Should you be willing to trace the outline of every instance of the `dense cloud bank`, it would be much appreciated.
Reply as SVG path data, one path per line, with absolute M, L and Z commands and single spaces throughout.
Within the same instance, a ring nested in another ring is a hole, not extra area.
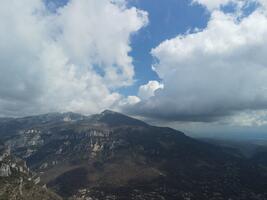
M 248 10 L 252 1 L 239 1 L 219 0 L 215 1 L 203 0 L 196 0 L 195 3 L 199 3 L 207 7 L 211 15 L 210 19 L 206 28 L 202 30 L 195 30 L 163 42 L 153 50 L 151 52 L 157 61 L 153 67 L 161 79 L 165 87 L 156 90 L 154 95 L 150 98 L 140 102 L 134 106 L 125 109 L 130 113 L 137 114 L 159 119 L 185 121 L 216 121 L 221 119 L 226 116 L 238 116 L 235 121 L 244 121 L 244 115 L 247 121 L 255 121 L 255 111 L 267 109 L 267 103 L 267 19 L 266 0 L 255 2 L 259 5 L 248 15 L 243 14 L 243 10 Z M 225 13 L 219 8 L 229 3 L 236 6 L 236 11 L 233 13 Z M 249 111 L 253 112 L 253 115 L 249 116 Z

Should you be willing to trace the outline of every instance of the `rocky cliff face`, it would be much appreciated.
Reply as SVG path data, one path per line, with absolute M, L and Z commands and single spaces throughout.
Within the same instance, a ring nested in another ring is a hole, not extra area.
M 17 119 L 9 119 L 0 123 L 0 135 L 4 144 L 10 147 L 11 154 L 21 158 L 26 161 L 31 171 L 34 171 L 36 177 L 40 177 L 40 185 L 45 185 L 67 199 L 95 200 L 99 199 L 145 199 L 178 200 L 245 199 L 251 200 L 262 199 L 267 199 L 266 189 L 267 177 L 267 169 L 254 164 L 237 154 L 232 154 L 222 148 L 207 144 L 188 137 L 178 131 L 168 128 L 153 127 L 143 122 L 112 111 L 106 111 L 100 114 L 87 117 L 72 113 L 64 114 L 53 114 Z M 10 176 L 7 168 L 3 166 L 3 174 Z
M 55 194 L 45 189 L 38 185 L 39 181 L 38 182 L 39 178 L 37 174 L 31 172 L 27 166 L 25 161 L 14 156 L 10 154 L 9 148 L 2 148 L 0 151 L 0 158 L 1 156 L 0 163 L 0 199 L 7 200 L 34 200 L 38 199 L 43 200 L 58 200 L 62 199 Z

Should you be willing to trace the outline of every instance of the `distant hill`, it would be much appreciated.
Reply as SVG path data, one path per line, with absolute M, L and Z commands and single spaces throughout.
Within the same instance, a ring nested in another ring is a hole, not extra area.
M 40 186 L 45 185 L 63 198 L 76 200 L 80 199 L 91 200 L 101 199 L 136 200 L 142 199 L 169 200 L 240 200 L 262 200 L 267 199 L 267 166 L 253 162 L 235 151 L 190 138 L 181 132 L 170 128 L 151 126 L 141 121 L 119 113 L 108 110 L 96 115 L 88 116 L 72 113 L 58 113 L 14 119 L 0 120 L 0 139 L 4 145 L 10 147 L 12 154 L 26 161 L 31 170 L 41 178 Z

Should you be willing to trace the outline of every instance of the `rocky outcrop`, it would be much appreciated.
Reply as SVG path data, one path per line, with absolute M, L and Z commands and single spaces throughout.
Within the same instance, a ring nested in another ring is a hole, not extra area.
M 7 200 L 38 200 L 36 199 L 45 200 L 62 200 L 57 195 L 45 189 L 38 185 L 40 181 L 40 177 L 36 174 L 29 171 L 28 167 L 26 166 L 26 162 L 7 153 L 9 151 L 3 150 L 1 156 L 2 160 L 0 162 L 0 199 Z
M 11 174 L 11 170 L 10 165 L 3 163 L 1 163 L 0 166 L 0 177 L 9 177 Z
M 15 157 L 11 155 L 9 150 L 4 150 L 1 156 L 0 165 L 0 177 L 8 177 L 12 175 L 14 173 L 22 173 L 26 175 L 30 174 L 29 173 L 29 169 L 26 164 L 26 161 L 23 160 L 19 158 Z

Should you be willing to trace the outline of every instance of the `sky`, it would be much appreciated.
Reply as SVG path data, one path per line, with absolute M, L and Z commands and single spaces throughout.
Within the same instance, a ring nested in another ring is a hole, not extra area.
M 0 15 L 0 117 L 17 117 L 52 112 L 77 112 L 88 115 L 110 109 L 134 116 L 153 124 L 173 127 L 192 134 L 213 134 L 220 135 L 248 133 L 263 135 L 267 129 L 267 42 L 267 0 L 26 0 L 22 2 L 13 0 L 1 0 Z

